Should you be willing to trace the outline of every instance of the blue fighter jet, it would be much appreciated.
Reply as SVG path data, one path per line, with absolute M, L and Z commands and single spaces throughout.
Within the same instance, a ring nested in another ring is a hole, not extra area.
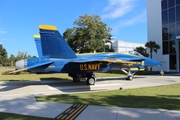
M 87 85 L 94 85 L 96 81 L 96 79 L 94 73 L 97 72 L 106 72 L 111 69 L 116 69 L 118 68 L 127 74 L 127 80 L 132 80 L 133 78 L 134 73 L 131 72 L 130 68 L 138 68 L 139 70 L 147 66 L 161 66 L 161 63 L 159 62 L 145 57 L 136 52 L 129 52 L 128 54 L 118 53 L 110 53 L 82 54 L 76 55 L 61 35 L 55 26 L 45 25 L 39 25 L 40 35 L 40 36 L 35 35 L 34 37 L 36 42 L 36 46 L 38 51 L 39 58 L 32 58 L 21 60 L 16 62 L 16 70 L 12 72 L 25 71 L 36 73 L 68 73 L 69 76 L 72 77 L 75 82 L 79 82 L 82 78 L 86 79 Z

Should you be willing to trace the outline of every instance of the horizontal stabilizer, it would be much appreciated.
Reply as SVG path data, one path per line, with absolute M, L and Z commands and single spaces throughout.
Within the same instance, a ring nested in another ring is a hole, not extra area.
M 48 67 L 50 65 L 55 62 L 44 62 L 46 63 L 41 63 L 30 66 L 29 66 L 25 68 L 20 69 L 12 71 L 9 73 L 14 73 L 22 71 L 27 71 L 31 69 L 36 69 L 34 68 L 42 67 L 44 69 L 46 68 L 42 66 L 44 66 Z

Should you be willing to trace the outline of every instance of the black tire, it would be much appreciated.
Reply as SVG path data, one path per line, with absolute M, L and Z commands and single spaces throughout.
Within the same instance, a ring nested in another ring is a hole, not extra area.
M 129 76 L 128 75 L 127 80 L 131 80 L 129 81 L 133 80 L 133 76 Z
M 94 85 L 96 80 L 95 79 L 94 77 L 91 77 L 87 79 L 87 85 Z
M 80 82 L 80 78 L 77 77 L 73 77 L 73 81 L 76 82 Z

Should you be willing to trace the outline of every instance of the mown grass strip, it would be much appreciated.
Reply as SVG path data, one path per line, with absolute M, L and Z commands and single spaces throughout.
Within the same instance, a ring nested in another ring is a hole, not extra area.
M 106 106 L 115 106 L 124 107 L 143 108 L 163 109 L 176 110 L 180 110 L 180 84 L 175 84 L 171 85 L 161 86 L 156 87 L 140 88 L 133 89 L 119 90 L 110 91 L 98 92 L 87 93 L 69 94 L 56 95 L 46 96 L 36 97 L 37 102 L 38 101 L 44 101 L 64 103 L 77 104 L 97 105 Z
M 22 115 L 18 114 L 8 113 L 0 112 L 0 120 L 53 120 L 55 119 L 40 117 L 30 116 L 26 115 Z

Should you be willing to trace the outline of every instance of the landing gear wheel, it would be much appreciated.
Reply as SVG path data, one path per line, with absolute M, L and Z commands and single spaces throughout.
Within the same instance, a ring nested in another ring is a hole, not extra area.
M 133 80 L 133 76 L 127 76 L 126 80 L 131 80 L 129 81 Z
M 86 80 L 87 84 L 88 85 L 94 85 L 95 83 L 95 78 L 93 77 L 87 78 L 87 82 Z
M 80 82 L 80 78 L 77 77 L 73 77 L 73 81 L 76 82 Z

